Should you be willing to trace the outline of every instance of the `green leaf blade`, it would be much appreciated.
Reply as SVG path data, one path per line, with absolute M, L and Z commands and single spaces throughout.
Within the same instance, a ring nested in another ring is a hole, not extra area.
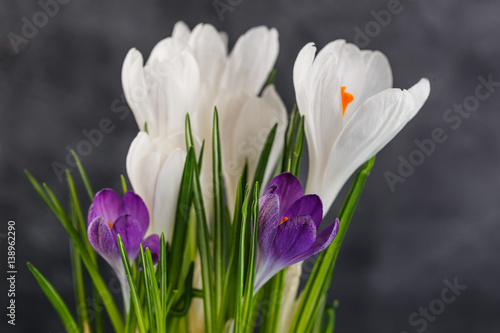
M 204 300 L 205 321 L 206 333 L 214 333 L 216 329 L 214 301 L 213 281 L 212 272 L 212 261 L 210 252 L 209 235 L 207 221 L 204 208 L 202 190 L 201 190 L 199 170 L 195 166 L 194 175 L 193 197 L 195 209 L 197 228 L 197 242 L 200 255 L 202 272 L 202 280 Z M 193 163 L 196 164 L 196 160 L 194 159 L 194 155 L 192 155 Z
M 32 264 L 28 262 L 27 265 L 29 269 L 37 281 L 47 297 L 57 312 L 63 323 L 65 327 L 67 332 L 80 332 L 77 324 L 67 306 L 59 294 L 50 283 Z
M 145 333 L 146 332 L 143 320 L 142 311 L 140 302 L 139 297 L 137 293 L 137 289 L 135 285 L 133 276 L 131 271 L 130 262 L 123 243 L 120 235 L 118 235 L 118 244 L 120 253 L 129 285 L 131 295 L 131 299 L 136 315 L 138 327 L 141 333 Z
M 212 138 L 213 166 L 214 215 L 214 247 L 215 251 L 214 256 L 215 276 L 214 274 L 215 284 L 215 303 L 216 311 L 220 311 L 222 306 L 223 294 L 222 296 L 225 273 L 224 265 L 225 261 L 225 255 L 224 250 L 226 246 L 224 235 L 224 199 L 223 188 L 222 165 L 221 148 L 218 113 L 215 107 L 213 118 L 213 134 Z M 222 320 L 217 320 L 217 327 L 224 325 L 223 318 L 219 318 Z

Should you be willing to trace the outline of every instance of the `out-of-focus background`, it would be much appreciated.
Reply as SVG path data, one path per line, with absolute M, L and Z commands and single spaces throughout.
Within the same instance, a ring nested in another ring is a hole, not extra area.
M 192 28 L 201 21 L 228 32 L 231 47 L 239 35 L 256 25 L 276 26 L 280 35 L 280 53 L 276 65 L 276 86 L 289 110 L 295 102 L 291 67 L 300 48 L 312 40 L 320 48 L 330 41 L 342 38 L 365 48 L 382 50 L 391 61 L 395 87 L 408 88 L 422 77 L 429 77 L 432 87 L 431 96 L 419 114 L 379 155 L 341 251 L 329 301 L 339 300 L 336 332 L 498 332 L 500 325 L 500 261 L 500 179 L 498 175 L 500 160 L 500 68 L 500 2 L 493 0 L 457 1 L 396 0 L 328 1 L 211 0 L 197 1 L 75 1 L 67 0 L 13 1 L 1 0 L 0 9 L 0 196 L 0 277 L 0 332 L 60 332 L 64 329 L 55 312 L 26 267 L 26 261 L 33 262 L 57 288 L 69 304 L 73 304 L 69 241 L 64 231 L 30 186 L 23 172 L 24 167 L 52 187 L 59 196 L 66 196 L 66 189 L 54 170 L 54 161 L 65 165 L 68 152 L 86 138 L 84 133 L 98 127 L 102 119 L 108 118 L 114 127 L 83 161 L 95 188 L 110 187 L 119 189 L 119 175 L 125 172 L 126 152 L 138 130 L 131 114 L 122 120 L 116 108 L 125 106 L 120 77 L 122 62 L 128 50 L 136 46 L 146 57 L 157 42 L 170 35 L 175 22 L 182 19 Z M 16 284 L 16 327 L 7 325 L 6 244 L 7 223 L 10 219 L 16 222 L 17 279 Z M 420 154 L 416 140 L 427 142 L 437 128 L 447 137 L 427 155 Z M 449 283 L 464 286 L 449 303 L 442 302 L 442 294 Z M 408 169 L 400 167 L 402 159 L 418 165 Z M 327 217 L 333 219 L 339 207 L 338 202 Z M 313 266 L 306 262 L 305 272 Z

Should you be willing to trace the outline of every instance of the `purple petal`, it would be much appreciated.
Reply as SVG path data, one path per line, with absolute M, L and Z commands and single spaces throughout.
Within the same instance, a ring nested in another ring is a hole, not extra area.
M 254 289 L 254 294 L 270 279 L 277 273 L 284 268 L 289 266 L 288 261 L 308 250 L 315 243 L 316 235 L 316 228 L 314 223 L 309 216 L 301 216 L 285 222 L 278 227 L 273 246 L 272 251 L 263 253 L 258 263 L 255 280 Z
M 153 264 L 157 263 L 159 259 L 160 249 L 160 239 L 158 235 L 154 234 L 146 238 L 142 243 L 142 244 L 145 251 L 148 247 L 150 251 L 152 256 Z
M 298 216 L 307 215 L 311 217 L 315 224 L 317 229 L 319 228 L 323 215 L 322 203 L 320 198 L 316 195 L 306 195 L 299 199 L 290 206 L 284 214 L 283 217 L 288 217 L 286 218 L 292 219 Z
M 110 189 L 103 189 L 97 193 L 89 210 L 88 219 L 88 225 L 92 221 L 98 216 L 102 216 L 106 222 L 110 221 L 114 221 L 121 215 L 121 211 L 122 201 L 119 195 L 114 191 Z
M 257 255 L 260 259 L 264 254 L 264 256 L 269 253 L 272 247 L 279 222 L 279 197 L 274 194 L 268 194 L 261 197 L 259 201 L 259 213 L 257 241 L 258 243 L 258 251 Z
M 121 214 L 128 214 L 134 217 L 140 224 L 144 234 L 145 234 L 149 226 L 149 214 L 146 206 L 143 200 L 138 195 L 131 191 L 129 191 L 124 195 L 122 203 L 122 209 Z
M 300 216 L 282 223 L 278 228 L 273 245 L 273 251 L 272 255 L 276 261 L 286 264 L 291 259 L 307 251 L 315 244 L 317 229 L 314 222 L 310 216 Z
M 89 223 L 87 232 L 89 241 L 93 248 L 105 259 L 113 266 L 117 261 L 121 261 L 116 239 L 109 227 L 108 222 L 103 217 L 99 216 Z
M 89 208 L 88 214 L 87 227 L 89 227 L 90 223 L 97 217 L 94 210 L 94 203 L 91 203 L 90 207 Z
M 296 201 L 303 196 L 303 192 L 302 187 L 299 181 L 293 174 L 289 173 L 282 173 L 274 178 L 268 185 L 265 190 L 265 194 L 275 194 L 279 196 L 280 204 L 280 217 L 284 217 L 284 212 Z
M 111 231 L 115 238 L 115 242 L 117 245 L 117 235 L 120 235 L 126 251 L 130 261 L 134 261 L 137 257 L 139 252 L 139 246 L 142 240 L 143 236 L 143 232 L 140 223 L 132 215 L 124 214 L 119 217 L 114 223 Z
M 312 247 L 308 250 L 291 259 L 286 265 L 289 266 L 306 259 L 326 249 L 332 242 L 336 236 L 338 232 L 339 226 L 339 219 L 337 218 L 334 223 L 333 223 L 322 231 L 317 237 Z

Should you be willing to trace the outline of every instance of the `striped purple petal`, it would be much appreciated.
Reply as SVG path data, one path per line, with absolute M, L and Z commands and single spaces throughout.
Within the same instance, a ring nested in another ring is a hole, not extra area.
M 303 196 L 303 192 L 302 187 L 299 181 L 293 174 L 289 173 L 282 173 L 274 178 L 268 185 L 265 190 L 264 194 L 274 194 L 278 195 L 279 199 L 280 207 L 279 215 L 283 217 L 286 210 L 296 201 Z
M 117 244 L 117 239 L 118 233 L 121 238 L 130 261 L 133 262 L 137 258 L 139 251 L 139 246 L 143 238 L 144 233 L 140 224 L 135 217 L 127 214 L 123 214 L 113 223 L 111 231 L 115 237 L 115 241 Z
M 317 230 L 313 220 L 310 216 L 298 216 L 281 224 L 278 228 L 273 245 L 273 250 L 271 254 L 277 262 L 282 262 L 284 265 L 294 258 L 310 249 L 315 244 Z
M 320 198 L 316 195 L 305 195 L 299 199 L 288 208 L 283 217 L 306 216 L 310 216 L 315 224 L 316 228 L 319 228 L 323 215 L 322 203 Z
M 121 214 L 128 214 L 134 217 L 139 223 L 145 234 L 149 226 L 149 214 L 146 206 L 143 200 L 138 195 L 131 191 L 128 191 L 124 196 L 122 201 Z
M 337 218 L 334 223 L 333 223 L 326 228 L 317 236 L 315 241 L 309 250 L 297 255 L 296 257 L 292 258 L 288 261 L 286 266 L 289 266 L 304 260 L 321 252 L 324 250 L 332 243 L 338 232 L 339 226 L 339 219 Z
M 261 251 L 266 253 L 270 251 L 273 243 L 278 226 L 279 222 L 279 197 L 274 194 L 268 194 L 261 197 L 259 201 L 259 216 L 258 223 L 259 223 L 257 236 L 258 240 L 258 245 Z
M 99 216 L 103 217 L 106 221 L 110 221 L 114 222 L 121 214 L 121 210 L 122 200 L 118 194 L 114 191 L 110 189 L 103 189 L 96 194 L 93 201 L 92 205 L 90 207 L 88 217 L 88 225 L 92 221 Z
M 87 232 L 89 241 L 93 248 L 105 259 L 113 266 L 113 265 L 117 260 L 121 260 L 118 248 L 116 239 L 111 230 L 107 221 L 103 217 L 99 216 L 90 222 Z

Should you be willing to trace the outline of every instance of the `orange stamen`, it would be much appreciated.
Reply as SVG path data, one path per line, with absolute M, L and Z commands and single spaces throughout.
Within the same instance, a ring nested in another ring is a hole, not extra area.
M 289 220 L 289 218 L 288 217 L 284 217 L 280 222 L 278 225 L 278 226 Z
M 343 117 L 347 108 L 347 107 L 354 99 L 353 95 L 351 93 L 345 92 L 346 88 L 345 86 L 341 86 L 341 95 L 342 103 Z
M 111 220 L 110 222 L 109 220 L 108 225 L 110 229 L 111 230 L 113 226 L 113 222 Z

